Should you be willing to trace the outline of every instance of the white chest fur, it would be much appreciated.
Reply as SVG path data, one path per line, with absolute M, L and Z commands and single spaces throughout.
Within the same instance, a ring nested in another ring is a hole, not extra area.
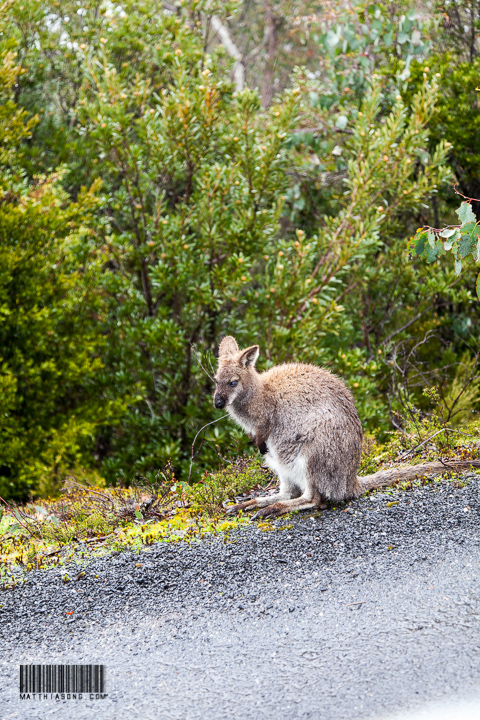
M 267 441 L 268 447 L 268 452 L 265 456 L 265 463 L 278 477 L 280 481 L 280 488 L 282 492 L 290 488 L 298 488 L 302 494 L 307 486 L 306 477 L 306 462 L 301 451 L 292 462 L 287 464 L 281 461 L 279 457 L 274 444 L 271 438 Z M 232 405 L 228 405 L 227 411 L 232 418 L 243 430 L 254 436 L 256 429 L 254 424 L 246 418 L 236 413 Z
M 294 487 L 299 489 L 302 494 L 306 488 L 306 463 L 303 456 L 300 452 L 293 461 L 287 465 L 280 460 L 274 446 L 269 446 L 269 450 L 265 457 L 265 462 L 275 474 L 279 477 L 280 483 L 280 489 L 282 493 L 284 489 Z

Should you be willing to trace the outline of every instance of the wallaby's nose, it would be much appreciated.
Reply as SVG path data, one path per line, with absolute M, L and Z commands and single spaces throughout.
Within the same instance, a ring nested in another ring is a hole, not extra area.
M 214 404 L 215 408 L 220 409 L 222 409 L 225 405 L 225 401 L 223 398 L 219 397 L 218 397 L 214 400 Z

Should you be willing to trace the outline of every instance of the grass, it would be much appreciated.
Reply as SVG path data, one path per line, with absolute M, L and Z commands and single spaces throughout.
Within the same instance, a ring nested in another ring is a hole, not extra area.
M 22 506 L 13 506 L 0 499 L 0 589 L 6 589 L 24 581 L 26 573 L 34 569 L 69 566 L 63 581 L 70 582 L 73 564 L 80 565 L 92 558 L 129 549 L 139 551 L 157 542 L 198 542 L 208 535 L 219 535 L 227 543 L 231 531 L 249 523 L 249 517 L 240 513 L 235 517 L 225 516 L 225 505 L 243 494 L 263 493 L 274 484 L 274 476 L 263 467 L 261 457 L 242 457 L 217 472 L 206 473 L 199 482 L 191 486 L 177 481 L 170 466 L 159 473 L 153 485 L 141 477 L 129 488 L 102 488 L 81 484 L 71 477 L 67 480 L 60 498 L 39 499 Z M 467 434 L 440 432 L 438 427 L 422 420 L 402 433 L 395 433 L 386 444 L 380 446 L 372 436 L 365 439 L 359 474 L 364 475 L 396 464 L 408 453 L 403 462 L 414 464 L 431 460 L 460 458 L 471 459 L 480 457 L 479 427 L 469 427 Z M 446 476 L 441 479 L 425 477 L 392 485 L 380 492 L 389 494 L 432 483 L 445 482 Z M 465 486 L 466 481 L 462 474 L 449 473 L 447 480 L 457 487 Z M 264 532 L 291 526 L 273 524 L 267 520 L 256 525 Z

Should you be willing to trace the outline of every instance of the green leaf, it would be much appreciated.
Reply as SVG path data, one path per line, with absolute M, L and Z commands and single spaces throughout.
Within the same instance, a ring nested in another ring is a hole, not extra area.
M 140 520 L 143 520 L 143 516 L 141 512 L 137 510 L 135 510 L 135 517 Z
M 476 290 L 478 299 L 480 300 L 480 272 L 478 276 L 477 275 L 476 286 Z
M 462 260 L 458 258 L 456 258 L 455 261 L 455 271 L 457 276 L 459 276 L 461 272 L 462 268 Z
M 451 250 L 453 245 L 458 238 L 460 237 L 460 233 L 458 229 L 454 230 L 454 234 L 449 237 L 449 239 L 445 240 L 444 247 L 445 250 L 447 251 Z
M 461 223 L 464 224 L 470 222 L 475 222 L 476 219 L 469 202 L 465 200 L 456 211 Z
M 334 30 L 329 30 L 326 35 L 325 42 L 326 46 L 329 50 L 334 48 L 340 42 L 341 38 L 341 37 L 340 33 L 336 34 Z
M 460 232 L 461 234 L 478 235 L 479 233 L 477 226 L 477 222 L 472 221 L 465 224 L 460 228 Z
M 387 32 L 383 37 L 383 43 L 388 47 L 390 47 L 392 45 L 393 41 L 393 33 L 391 32 Z
M 415 252 L 417 256 L 421 256 L 423 252 L 425 247 L 425 243 L 427 238 L 427 234 L 424 232 L 422 232 L 418 235 L 417 235 L 415 247 Z
M 476 245 L 476 239 L 470 235 L 463 235 L 460 240 L 458 244 L 458 256 L 461 258 L 465 258 L 472 253 Z
M 46 515 L 48 515 L 48 511 L 43 507 L 35 504 L 34 509 L 41 514 Z
M 439 239 L 437 239 L 436 244 L 436 245 L 438 256 L 441 256 L 446 254 L 445 251 L 442 241 Z
M 434 245 L 433 247 L 429 246 L 428 247 L 426 251 L 426 254 L 427 262 L 430 263 L 434 262 L 436 260 L 438 253 L 437 247 Z
M 429 244 L 431 248 L 435 248 L 435 235 L 433 231 L 431 230 L 429 230 L 427 235 L 428 241 Z
M 477 245 L 476 252 L 474 258 L 476 262 L 480 262 L 480 236 L 477 241 Z

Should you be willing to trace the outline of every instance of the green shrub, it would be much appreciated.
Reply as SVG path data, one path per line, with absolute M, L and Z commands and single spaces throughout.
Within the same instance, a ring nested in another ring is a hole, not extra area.
M 187 496 L 192 506 L 192 512 L 201 512 L 213 517 L 224 513 L 226 502 L 234 502 L 236 497 L 252 489 L 258 489 L 275 483 L 275 479 L 272 473 L 263 467 L 261 458 L 255 457 L 242 457 L 217 472 L 206 472 L 201 480 L 187 489 Z
M 31 118 L 14 103 L 14 85 L 20 71 L 12 51 L 0 55 L 0 431 L 0 496 L 23 500 L 29 493 L 58 491 L 67 471 L 84 466 L 93 467 L 92 451 L 98 427 L 111 417 L 117 401 L 102 401 L 96 393 L 96 380 L 102 367 L 100 352 L 103 341 L 96 318 L 99 307 L 98 271 L 102 261 L 101 253 L 93 252 L 87 241 L 94 235 L 94 214 L 98 206 L 98 182 L 80 191 L 75 202 L 70 200 L 61 185 L 61 173 L 55 173 L 27 180 L 21 164 L 25 143 L 31 136 L 37 118 Z

